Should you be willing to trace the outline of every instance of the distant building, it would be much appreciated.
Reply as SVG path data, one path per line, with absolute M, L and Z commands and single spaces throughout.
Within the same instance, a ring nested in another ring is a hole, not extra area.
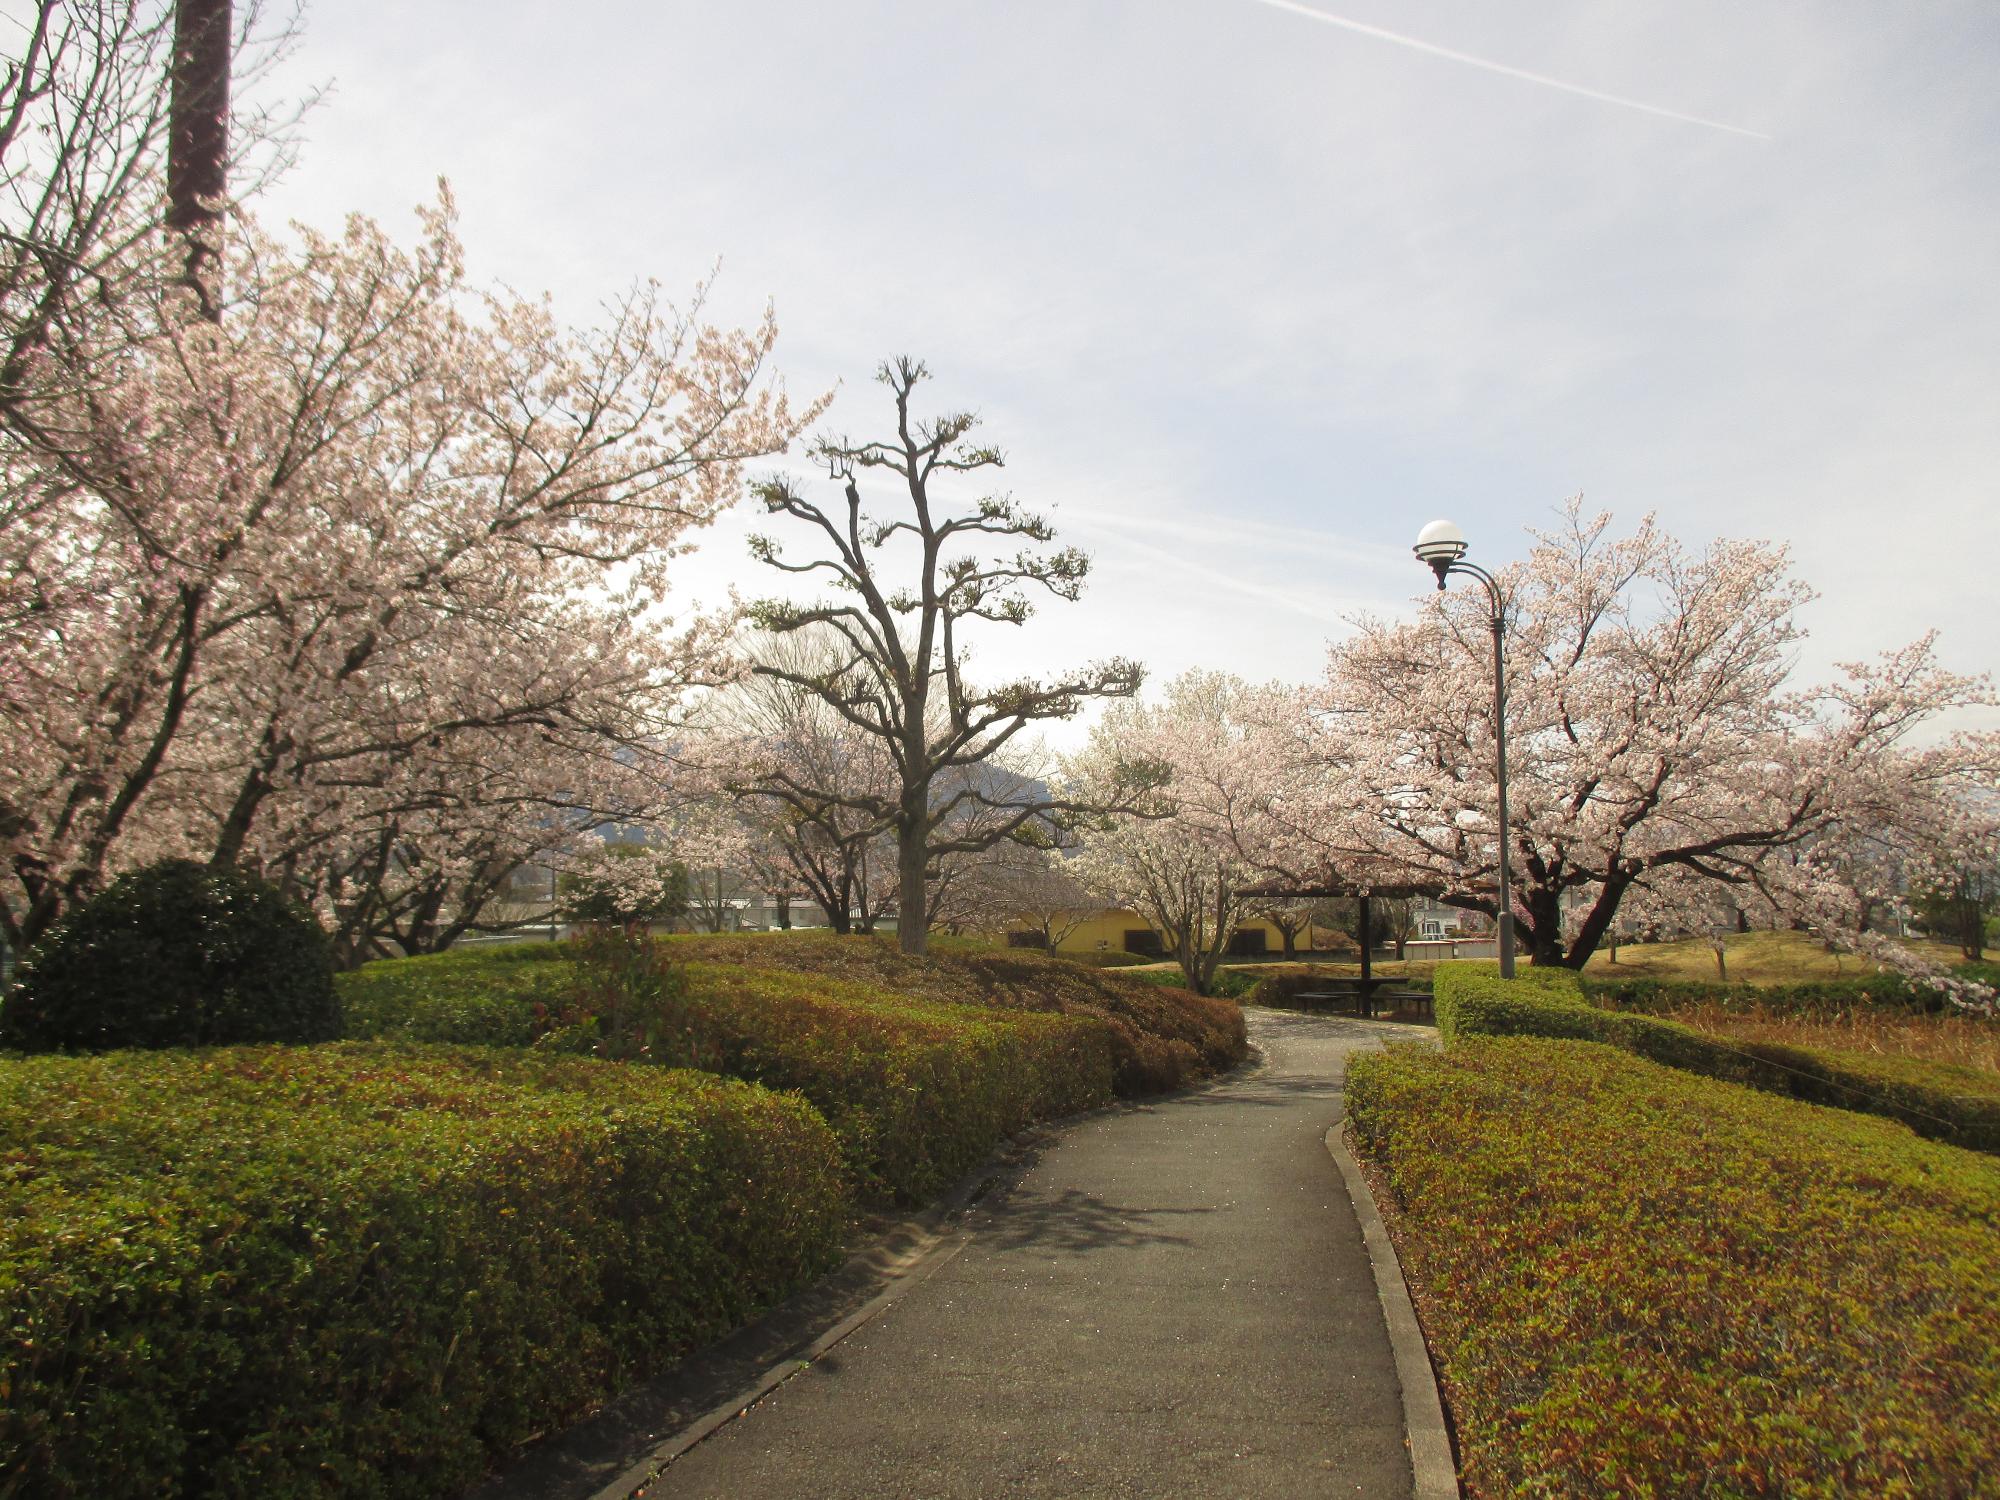
M 1054 950 L 1059 956 L 1087 958 L 1114 952 L 1164 960 L 1168 955 L 1165 938 L 1142 914 L 1130 909 L 1102 908 L 1068 912 L 1050 926 L 1059 935 Z M 1247 918 L 1240 921 L 1226 951 L 1229 957 L 1249 958 L 1284 952 L 1284 933 L 1265 918 Z M 1354 952 L 1354 940 L 1339 929 L 1310 925 L 1295 936 L 1298 953 Z M 1015 917 L 1003 929 L 1004 940 L 1012 947 L 1045 948 L 1047 935 L 1037 922 Z
M 1413 902 L 1411 938 L 1417 941 L 1431 941 L 1456 939 L 1490 938 L 1494 931 L 1494 921 L 1484 914 L 1446 905 L 1433 900 L 1420 898 Z

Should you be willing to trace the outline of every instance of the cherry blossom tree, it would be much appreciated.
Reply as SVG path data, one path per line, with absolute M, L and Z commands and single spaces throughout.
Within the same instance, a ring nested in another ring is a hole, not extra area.
M 515 899 L 515 871 L 533 865 L 554 881 L 593 865 L 607 828 L 613 841 L 641 842 L 694 793 L 672 755 L 648 745 L 623 745 L 592 732 L 512 729 L 457 732 L 406 756 L 383 757 L 362 777 L 290 789 L 267 806 L 247 858 L 320 911 L 344 963 L 387 954 L 439 951 L 471 932 L 507 931 L 549 919 L 545 907 Z
M 1990 699 L 1986 682 L 1945 670 L 1930 637 L 1861 665 L 1827 688 L 1797 689 L 1789 681 L 1798 609 L 1811 595 L 1791 574 L 1782 548 L 1723 540 L 1691 552 L 1647 519 L 1623 538 L 1575 503 L 1499 581 L 1508 600 L 1510 819 L 1518 922 L 1534 962 L 1580 966 L 1600 944 L 1632 887 L 1676 872 L 1744 887 L 1775 879 L 1772 851 L 1806 847 L 1846 826 L 1892 831 L 1913 856 L 1961 842 L 1964 811 L 1991 782 L 2000 758 L 1992 735 L 1922 736 L 1940 713 Z M 1392 870 L 1401 882 L 1432 885 L 1444 900 L 1492 915 L 1497 854 L 1486 601 L 1443 592 L 1410 624 L 1363 620 L 1355 637 L 1332 648 L 1324 681 L 1274 706 L 1273 720 L 1289 743 L 1268 805 L 1277 834 L 1261 847 L 1275 866 Z M 1798 877 L 1781 894 L 1797 903 L 1818 880 Z
M 0 457 L 10 525 L 0 550 L 5 765 L 0 765 L 0 822 L 16 887 L 2 906 L 10 942 L 26 944 L 113 868 L 171 851 L 241 858 L 282 800 L 379 789 L 393 764 L 476 732 L 590 734 L 626 744 L 668 732 L 684 689 L 716 675 L 721 633 L 708 625 L 669 635 L 660 612 L 672 555 L 734 496 L 742 461 L 783 448 L 800 427 L 765 373 L 775 325 L 729 334 L 701 322 L 701 295 L 678 313 L 647 286 L 614 304 L 601 327 L 569 331 L 542 305 L 468 288 L 447 197 L 424 215 L 421 244 L 407 253 L 362 218 L 333 239 L 299 229 L 292 247 L 265 239 L 246 218 L 233 219 L 225 304 L 216 323 L 179 315 L 186 288 L 169 279 L 118 308 L 115 334 L 58 352 L 91 368 L 47 381 L 16 405 L 61 442 L 19 445 Z
M 685 869 L 664 849 L 638 841 L 608 841 L 579 854 L 559 878 L 563 913 L 573 921 L 630 928 L 678 917 L 687 905 Z
M 1103 908 L 1106 902 L 1078 877 L 1072 858 L 1052 848 L 1013 844 L 996 847 L 999 858 L 988 861 L 980 873 L 980 904 L 966 924 L 997 933 L 1016 923 L 1039 936 L 1038 947 L 1053 952 Z
M 1002 494 L 956 503 L 939 492 L 950 481 L 1002 466 L 1000 451 L 970 441 L 978 418 L 966 411 L 926 419 L 912 412 L 912 397 L 929 373 L 921 363 L 905 357 L 882 365 L 877 377 L 892 394 L 897 418 L 893 437 L 868 442 L 823 435 L 812 450 L 841 490 L 842 501 L 823 506 L 789 478 L 772 478 L 754 489 L 769 514 L 791 518 L 809 532 L 815 551 L 794 557 L 772 536 L 755 539 L 753 553 L 781 573 L 831 583 L 837 596 L 812 602 L 765 601 L 753 609 L 759 625 L 779 635 L 811 630 L 839 636 L 841 656 L 825 671 L 762 663 L 757 670 L 805 690 L 886 750 L 896 773 L 892 796 L 819 784 L 811 793 L 877 820 L 897 838 L 898 940 L 906 953 L 926 951 L 926 874 L 941 857 L 986 848 L 1034 820 L 1089 811 L 1011 779 L 1003 788 L 971 776 L 944 797 L 934 794 L 940 777 L 988 763 L 1033 723 L 1071 718 L 1093 699 L 1130 696 L 1142 678 L 1136 662 L 1114 659 L 1047 679 L 1024 678 L 981 686 L 968 673 L 966 632 L 973 623 L 1020 625 L 1032 615 L 1031 593 L 1074 602 L 1088 573 L 1088 559 L 1078 550 L 1036 551 L 1054 539 L 1053 526 Z M 865 512 L 859 477 L 878 473 L 900 492 L 889 519 Z M 953 830 L 969 806 L 990 814 L 971 832 Z M 1100 792 L 1115 804 L 1129 793 L 1108 784 Z M 1012 556 L 992 558 L 982 551 L 1017 546 Z
M 1135 909 L 1157 929 L 1192 989 L 1205 993 L 1239 923 L 1254 900 L 1243 893 L 1259 873 L 1242 851 L 1260 840 L 1261 790 L 1246 764 L 1261 736 L 1251 713 L 1257 698 L 1240 680 L 1226 674 L 1194 671 L 1174 679 L 1160 704 L 1118 705 L 1106 712 L 1067 772 L 1088 797 L 1095 787 L 1134 783 L 1139 767 L 1153 789 L 1139 816 L 1110 817 L 1084 834 L 1074 866 L 1077 877 L 1111 904 Z
M 664 830 L 664 845 L 684 875 L 687 920 L 697 929 L 715 934 L 734 927 L 740 902 L 748 887 L 753 831 L 732 801 L 712 798 L 691 804 Z
M 1298 937 L 1313 926 L 1320 903 L 1311 898 L 1289 899 L 1262 898 L 1252 902 L 1247 914 L 1270 923 L 1280 934 L 1283 957 L 1288 960 L 1296 957 Z
M 10 20 L 19 39 L 0 74 L 0 431 L 16 442 L 57 441 L 62 434 L 39 429 L 29 408 L 57 373 L 48 356 L 84 344 L 129 294 L 183 274 L 184 239 L 163 232 L 174 200 L 166 182 L 170 109 L 176 78 L 195 86 L 181 91 L 191 125 L 206 104 L 212 124 L 197 144 L 191 127 L 181 162 L 202 165 L 180 179 L 182 214 L 214 213 L 232 177 L 239 195 L 270 179 L 289 162 L 293 127 L 305 105 L 272 107 L 259 100 L 255 87 L 298 38 L 294 18 L 251 0 L 236 7 L 192 0 L 188 41 L 201 40 L 205 73 L 175 67 L 181 6 L 160 0 L 34 0 Z M 87 378 L 89 365 L 68 361 L 67 374 Z M 231 101 L 229 79 L 245 85 Z M 222 112 L 215 108 L 219 74 Z
M 801 887 L 821 906 L 836 933 L 852 931 L 858 913 L 867 931 L 886 893 L 875 873 L 884 866 L 886 821 L 873 809 L 894 800 L 897 772 L 884 740 L 857 729 L 815 691 L 797 681 L 836 671 L 842 660 L 837 637 L 809 630 L 752 641 L 748 661 L 778 670 L 748 673 L 705 706 L 692 754 L 705 766 L 718 794 L 736 798 L 761 847 L 772 852 L 772 882 Z

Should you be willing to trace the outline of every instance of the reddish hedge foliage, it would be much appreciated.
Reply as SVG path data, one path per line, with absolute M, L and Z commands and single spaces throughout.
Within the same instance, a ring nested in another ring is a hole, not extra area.
M 1442 1055 L 1407 1049 L 1354 1060 L 1347 1079 L 1347 1104 L 1363 1151 L 1385 1174 L 1394 1227 L 1461 1439 L 1465 1487 L 1473 1495 L 1975 1496 L 2000 1494 L 2000 1165 L 1984 1156 L 1919 1140 L 1897 1124 L 1775 1097 L 1663 1067 L 1592 1042 L 1466 1037 Z

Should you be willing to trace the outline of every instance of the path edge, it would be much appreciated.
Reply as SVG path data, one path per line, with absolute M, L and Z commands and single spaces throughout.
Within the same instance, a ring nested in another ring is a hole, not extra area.
M 1391 1346 L 1399 1384 L 1412 1468 L 1415 1500 L 1460 1500 L 1461 1493 L 1446 1420 L 1429 1353 L 1395 1248 L 1382 1219 L 1374 1195 L 1352 1152 L 1342 1120 L 1327 1130 L 1323 1143 L 1340 1170 L 1362 1232 Z
M 930 1204 L 893 1221 L 877 1216 L 840 1265 L 713 1344 L 690 1353 L 657 1376 L 613 1396 L 598 1413 L 580 1419 L 506 1466 L 463 1490 L 456 1500 L 629 1500 L 646 1492 L 677 1459 L 808 1367 L 826 1352 L 870 1322 L 956 1256 L 968 1242 L 961 1220 L 973 1205 L 1031 1168 L 1041 1152 L 1074 1127 L 1104 1116 L 1147 1108 L 1183 1095 L 1204 1093 L 1255 1074 L 1265 1066 L 1264 1054 L 1252 1043 L 1243 1057 L 1225 1070 L 1157 1094 L 1112 1100 L 1071 1114 L 1035 1122 L 994 1146 L 988 1156 Z M 728 1398 L 643 1439 L 616 1444 L 623 1452 L 610 1463 L 593 1464 L 590 1476 L 529 1475 L 612 1408 L 651 1406 L 683 1373 L 700 1367 L 740 1340 L 752 1340 L 777 1328 L 776 1347 Z M 816 1295 L 843 1281 L 855 1287 L 844 1300 L 844 1315 L 803 1311 Z

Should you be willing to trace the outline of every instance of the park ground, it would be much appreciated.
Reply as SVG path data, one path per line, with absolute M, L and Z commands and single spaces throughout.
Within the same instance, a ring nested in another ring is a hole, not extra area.
M 7 1461 L 32 1493 L 305 1493 L 335 1474 L 347 1494 L 449 1494 L 765 1310 L 835 1265 L 861 1214 L 919 1210 L 1013 1136 L 1075 1118 L 963 1219 L 957 1251 L 889 1312 L 677 1462 L 652 1494 L 731 1493 L 810 1480 L 821 1493 L 1053 1493 L 1269 1493 L 1311 1474 L 1339 1493 L 1398 1494 L 1410 1482 L 1381 1321 L 1344 1190 L 1320 1139 L 1346 1109 L 1424 1324 L 1468 1493 L 1993 1494 L 2000 1483 L 2000 1080 L 1992 1020 L 1922 1008 L 1825 966 L 1794 937 L 1744 943 L 1731 974 L 1771 973 L 1774 986 L 1693 984 L 1679 955 L 1623 949 L 1618 969 L 1682 979 L 1633 1010 L 1535 970 L 1494 998 L 1485 965 L 1436 971 L 1443 1046 L 1376 1047 L 1429 1029 L 1249 1008 L 1264 1065 L 1242 1072 L 1242 1010 L 1135 976 L 969 946 L 915 961 L 869 939 L 673 939 L 619 983 L 677 974 L 618 1035 L 578 1027 L 585 962 L 567 943 L 382 963 L 343 979 L 350 1040 L 317 1046 L 0 1060 L 0 1107 L 9 1142 Z

